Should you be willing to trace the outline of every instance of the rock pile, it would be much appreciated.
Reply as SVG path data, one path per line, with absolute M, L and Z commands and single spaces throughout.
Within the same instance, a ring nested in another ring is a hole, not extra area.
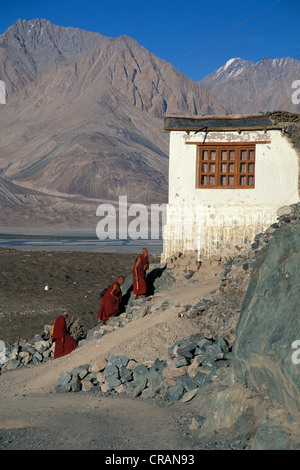
M 4 372 L 27 366 L 34 366 L 47 361 L 53 359 L 55 345 L 52 340 L 51 333 L 52 325 L 44 325 L 44 331 L 28 340 L 23 339 L 15 342 L 12 345 L 7 342 L 0 341 L 0 374 L 4 373 Z M 69 332 L 76 341 L 82 340 L 86 334 L 80 321 L 80 320 L 73 321 L 73 319 L 68 328 Z
M 83 344 L 90 340 L 99 339 L 104 335 L 124 326 L 131 321 L 135 319 L 143 317 L 148 314 L 154 311 L 155 307 L 154 308 L 150 306 L 150 301 L 152 300 L 152 296 L 148 296 L 150 297 L 138 299 L 135 301 L 130 300 L 124 312 L 117 316 L 108 319 L 105 324 L 99 320 L 99 324 L 94 327 L 87 332 L 85 339 L 80 342 L 80 344 Z
M 153 296 L 148 297 L 142 298 L 135 300 L 131 299 L 126 307 L 125 311 L 119 315 L 108 319 L 104 325 L 100 320 L 99 324 L 88 331 L 84 340 L 79 343 L 81 345 L 91 340 L 100 339 L 104 335 L 124 326 L 131 321 L 159 311 L 162 311 L 175 305 L 166 299 L 155 302 Z M 185 305 L 180 310 L 185 310 Z M 179 304 L 176 306 L 180 307 Z
M 198 271 L 200 267 L 201 263 L 198 259 L 196 252 L 192 250 L 186 250 L 184 253 L 178 252 L 166 259 L 166 263 L 169 269 L 174 269 L 181 270 L 187 272 L 191 274 Z
M 159 397 L 172 403 L 180 399 L 185 403 L 194 398 L 200 389 L 218 377 L 218 370 L 228 367 L 231 363 L 231 353 L 227 343 L 223 338 L 216 340 L 202 338 L 192 334 L 189 338 L 178 341 L 169 348 L 169 360 L 161 360 L 157 357 L 151 366 L 140 364 L 126 356 L 111 356 L 109 360 L 103 359 L 91 364 L 85 364 L 68 371 L 59 374 L 56 390 L 59 393 L 85 391 L 83 392 L 95 391 L 103 393 L 109 393 L 114 391 L 118 393 L 130 393 L 133 397 L 152 398 Z
M 54 354 L 54 345 L 51 338 L 51 325 L 45 325 L 43 333 L 35 335 L 31 340 L 21 340 L 16 342 L 11 345 L 6 342 L 2 342 L 2 347 L 0 353 L 0 373 L 29 365 L 35 365 L 53 358 Z
M 284 111 L 275 111 L 270 113 L 272 120 L 273 120 L 278 123 L 279 122 L 285 123 L 288 122 L 296 122 L 296 123 L 300 121 L 299 115 L 298 114 L 294 114 Z
M 256 235 L 254 239 L 254 242 L 251 246 L 254 251 L 255 249 L 255 255 L 269 244 L 277 230 L 282 228 L 286 226 L 297 226 L 300 221 L 300 202 L 287 206 L 283 206 L 277 210 L 277 222 L 273 223 L 266 231 Z

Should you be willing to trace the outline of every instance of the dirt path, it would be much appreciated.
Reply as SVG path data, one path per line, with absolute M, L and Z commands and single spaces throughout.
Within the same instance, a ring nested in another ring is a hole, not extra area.
M 186 421 L 186 407 L 174 406 L 161 406 L 150 400 L 100 396 L 97 392 L 87 394 L 81 393 L 58 395 L 54 394 L 22 396 L 14 397 L 1 401 L 0 408 L 1 417 L 0 428 L 0 449 L 5 450 L 147 450 L 162 450 L 191 449 L 191 442 L 188 427 L 184 425 Z

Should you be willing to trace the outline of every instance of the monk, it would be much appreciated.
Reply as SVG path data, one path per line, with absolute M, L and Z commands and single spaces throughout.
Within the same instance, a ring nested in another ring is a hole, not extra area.
M 104 294 L 100 307 L 97 317 L 105 323 L 109 318 L 115 316 L 119 311 L 119 305 L 122 301 L 122 293 L 120 287 L 124 282 L 125 280 L 124 276 L 120 276 L 117 281 L 114 281 Z
M 145 296 L 147 293 L 146 276 L 146 272 L 149 268 L 148 249 L 144 248 L 141 255 L 137 258 L 132 272 L 133 276 L 133 291 L 136 296 L 135 298 L 137 299 L 139 295 Z
M 67 332 L 66 319 L 68 316 L 67 312 L 65 312 L 57 318 L 55 322 L 53 327 L 52 336 L 53 342 L 55 342 L 55 346 L 54 359 L 64 356 L 70 353 L 77 348 L 77 344 L 75 339 Z

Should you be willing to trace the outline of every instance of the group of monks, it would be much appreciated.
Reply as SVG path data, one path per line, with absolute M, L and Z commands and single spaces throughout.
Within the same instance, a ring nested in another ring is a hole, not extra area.
M 117 281 L 113 282 L 104 295 L 102 300 L 98 314 L 98 318 L 105 323 L 109 318 L 116 315 L 119 311 L 119 306 L 122 301 L 122 294 L 120 286 L 124 283 L 125 278 L 122 276 L 120 276 Z M 133 281 L 133 290 L 136 299 L 140 296 L 145 296 L 147 292 L 146 277 L 146 272 L 149 268 L 148 250 L 144 248 L 141 255 L 137 258 L 134 266 L 132 271 Z
M 75 339 L 67 332 L 66 319 L 68 317 L 67 312 L 65 312 L 57 318 L 52 329 L 52 338 L 55 343 L 54 359 L 68 354 L 78 347 Z M 121 286 L 125 280 L 124 276 L 120 276 L 117 280 L 112 283 L 106 291 L 102 299 L 97 317 L 104 323 L 110 318 L 119 313 L 119 309 L 122 298 Z M 133 283 L 133 291 L 136 299 L 140 296 L 145 296 L 147 293 L 146 272 L 149 268 L 148 250 L 144 248 L 141 255 L 136 260 L 132 271 Z

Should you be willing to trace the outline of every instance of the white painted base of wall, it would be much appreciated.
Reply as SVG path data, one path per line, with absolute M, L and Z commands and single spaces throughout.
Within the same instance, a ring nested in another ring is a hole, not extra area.
M 277 221 L 277 216 L 276 214 L 278 207 L 245 206 L 244 204 L 234 206 L 212 205 L 200 205 L 187 207 L 169 204 L 167 207 L 167 223 L 164 228 L 163 240 L 164 238 L 162 260 L 164 261 L 175 253 L 179 251 L 183 253 L 188 250 L 192 250 L 197 252 L 199 258 L 202 257 L 208 258 L 214 255 L 229 256 L 235 253 L 238 254 L 238 250 L 245 247 L 254 241 L 254 237 L 259 233 L 265 230 L 273 223 Z

